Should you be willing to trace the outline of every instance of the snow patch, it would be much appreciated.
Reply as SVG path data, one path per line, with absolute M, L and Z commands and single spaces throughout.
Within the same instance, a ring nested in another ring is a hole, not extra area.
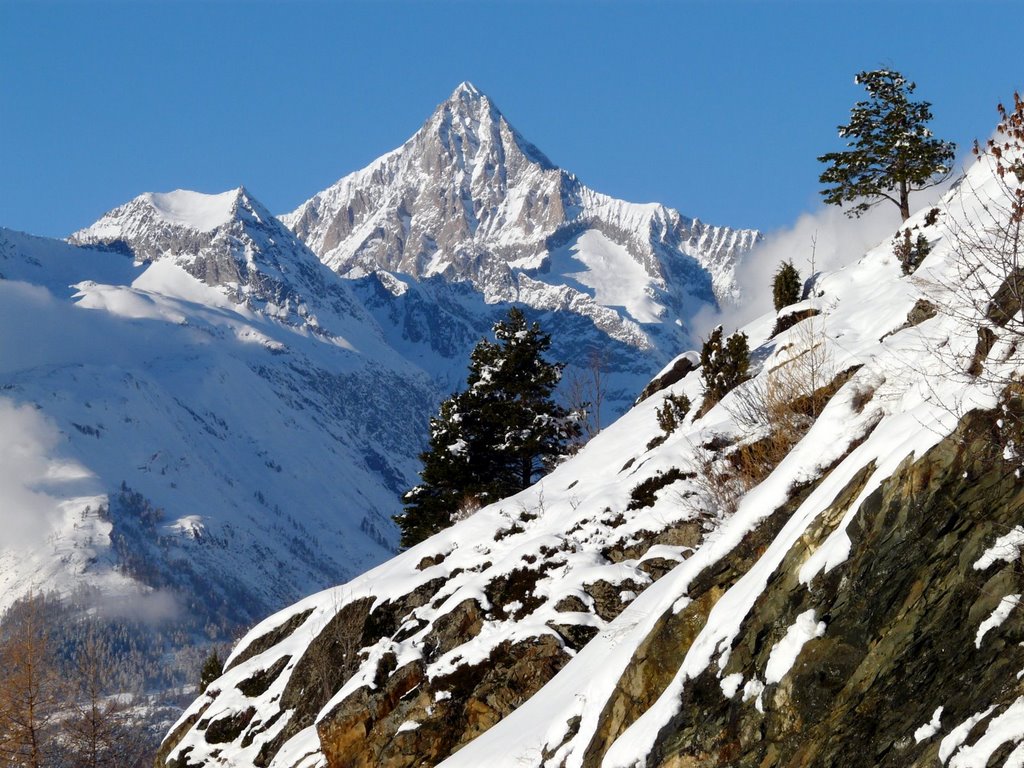
M 207 194 L 181 189 L 166 193 L 146 193 L 141 197 L 148 202 L 159 216 L 167 222 L 202 232 L 208 232 L 231 221 L 235 203 L 240 193 L 239 189 L 230 190 L 219 194 Z
M 1014 608 L 1020 605 L 1021 594 L 1013 594 L 1004 597 L 992 612 L 979 626 L 975 640 L 975 646 L 980 649 L 984 637 L 989 631 L 998 627 L 1006 620 Z
M 949 762 L 949 768 L 983 768 L 989 764 L 990 757 L 1005 743 L 1020 742 L 1024 739 L 1024 697 L 1020 697 L 1004 711 L 993 719 L 989 724 L 985 734 L 972 745 L 960 747 Z M 962 725 L 954 732 L 957 736 L 956 745 L 961 745 L 970 729 L 961 732 Z M 949 754 L 945 738 L 940 749 L 940 758 L 944 763 Z M 976 716 L 967 721 L 972 726 L 982 719 Z M 985 717 L 993 709 L 986 710 Z
M 815 621 L 815 611 L 811 609 L 799 615 L 793 625 L 789 627 L 784 637 L 771 650 L 765 671 L 765 683 L 770 684 L 778 683 L 790 671 L 803 647 L 809 640 L 823 636 L 826 630 L 826 623 Z
M 996 562 L 1011 562 L 1017 559 L 1024 544 L 1024 527 L 1018 525 L 1006 534 L 998 538 L 994 544 L 984 552 L 980 558 L 973 565 L 974 570 L 985 570 Z
M 939 730 L 941 726 L 941 717 L 944 707 L 940 705 L 934 712 L 930 721 L 916 729 L 914 733 L 915 743 L 920 743 L 934 736 Z

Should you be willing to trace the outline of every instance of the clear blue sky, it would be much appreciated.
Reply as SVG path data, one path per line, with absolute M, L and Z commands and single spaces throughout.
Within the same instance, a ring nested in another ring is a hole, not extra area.
M 855 71 L 887 64 L 919 82 L 918 97 L 933 101 L 935 133 L 966 147 L 973 138 L 987 136 L 996 121 L 995 104 L 1024 86 L 1024 16 L 1016 2 L 933 0 L 733 0 L 576 2 L 572 0 L 355 2 L 65 2 L 0 0 L 0 225 L 62 237 L 141 192 L 187 188 L 214 193 L 242 184 L 272 209 L 282 213 L 408 138 L 461 80 L 470 80 L 491 97 L 516 127 L 552 159 L 601 192 L 633 201 L 660 201 L 710 222 L 772 230 L 817 206 L 817 154 L 841 148 L 834 131 L 863 92 L 851 82 Z

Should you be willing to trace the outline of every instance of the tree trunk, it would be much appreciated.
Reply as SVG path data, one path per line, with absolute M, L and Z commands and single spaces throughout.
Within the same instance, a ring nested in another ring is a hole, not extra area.
M 900 182 L 900 203 L 899 205 L 902 218 L 902 221 L 906 221 L 910 217 L 909 200 L 909 184 L 905 181 Z

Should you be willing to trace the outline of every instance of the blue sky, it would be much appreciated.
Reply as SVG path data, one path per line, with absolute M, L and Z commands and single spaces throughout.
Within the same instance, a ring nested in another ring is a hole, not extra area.
M 818 206 L 818 155 L 841 147 L 834 131 L 863 92 L 851 82 L 856 71 L 887 65 L 918 81 L 918 97 L 933 102 L 935 133 L 967 148 L 973 138 L 987 136 L 996 122 L 995 104 L 1024 86 L 1020 47 L 1024 18 L 1013 0 L 1003 2 L 935 0 L 807 0 L 575 1 L 571 0 L 355 2 L 155 2 L 68 2 L 0 0 L 0 226 L 62 237 L 141 192 L 187 188 L 213 193 L 243 184 L 273 210 L 284 212 L 408 138 L 461 80 L 469 80 L 490 95 L 514 125 L 553 160 L 601 192 L 637 202 L 659 201 L 710 222 L 771 230 Z

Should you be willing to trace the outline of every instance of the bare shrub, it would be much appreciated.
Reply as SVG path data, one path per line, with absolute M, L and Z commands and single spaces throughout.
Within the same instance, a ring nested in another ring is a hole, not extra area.
M 1002 405 L 1014 401 L 1024 364 L 1024 99 L 1015 93 L 1013 109 L 998 105 L 1000 119 L 995 136 L 984 144 L 975 142 L 973 154 L 990 168 L 995 182 L 975 187 L 968 176 L 960 183 L 959 209 L 945 217 L 952 245 L 953 273 L 937 285 L 948 297 L 938 309 L 970 333 L 973 328 L 976 340 L 965 339 L 964 347 L 947 343 L 940 348 L 938 360 L 947 367 L 947 376 L 964 377 L 966 382 L 990 391 Z M 1004 408 L 1005 435 L 1016 434 L 1024 425 L 1024 415 L 1016 408 Z M 958 418 L 963 416 L 963 404 L 945 404 Z

